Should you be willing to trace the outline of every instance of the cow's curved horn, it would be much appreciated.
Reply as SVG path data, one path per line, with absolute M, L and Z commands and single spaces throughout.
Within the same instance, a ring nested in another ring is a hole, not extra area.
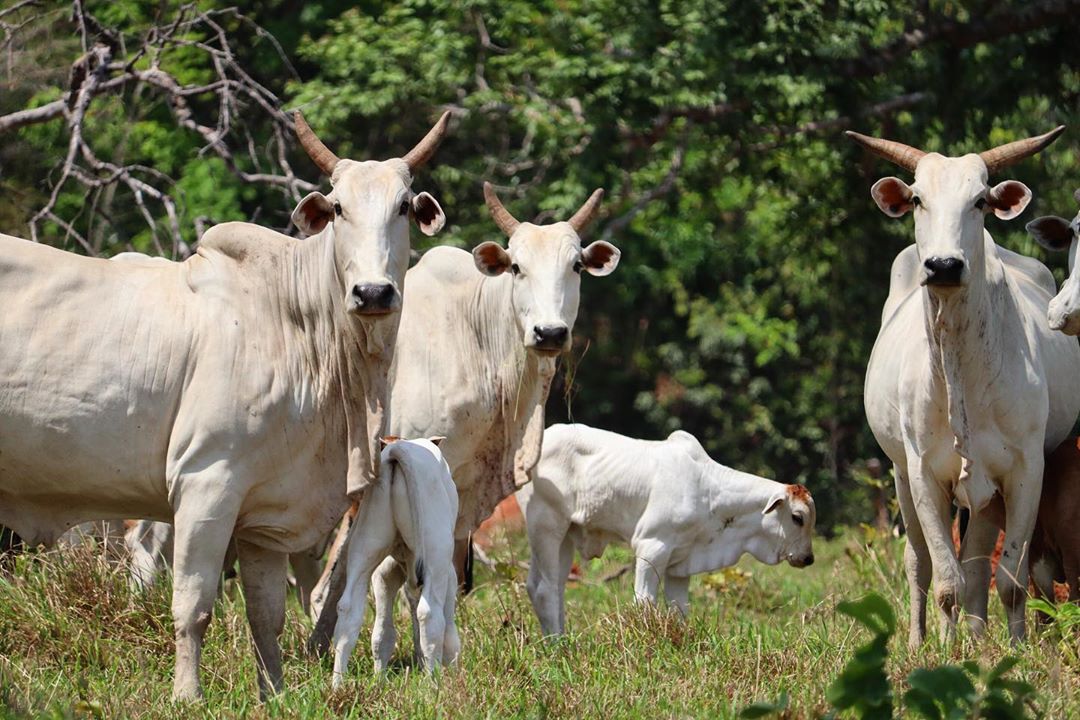
M 1062 125 L 1045 134 L 1005 144 L 979 153 L 986 166 L 989 174 L 1015 163 L 1040 151 L 1046 147 L 1064 132 L 1066 126 Z
M 331 175 L 339 159 L 315 134 L 306 121 L 300 111 L 296 110 L 294 114 L 296 136 L 300 144 L 312 160 L 325 175 Z
M 402 158 L 408 165 L 410 172 L 414 172 L 431 158 L 446 135 L 451 112 L 446 111 L 427 134 L 421 139 L 417 145 Z
M 845 131 L 845 135 L 872 152 L 914 173 L 918 161 L 927 153 L 916 148 L 897 142 L 868 136 L 852 131 Z
M 595 218 L 604 195 L 604 190 L 600 188 L 595 190 L 585 203 L 581 207 L 568 221 L 570 225 L 574 228 L 575 232 L 581 233 Z
M 490 182 L 485 181 L 483 187 L 484 197 L 492 217 L 498 227 L 509 237 L 515 232 L 519 225 L 519 221 L 515 219 L 503 205 L 496 194 L 494 188 Z

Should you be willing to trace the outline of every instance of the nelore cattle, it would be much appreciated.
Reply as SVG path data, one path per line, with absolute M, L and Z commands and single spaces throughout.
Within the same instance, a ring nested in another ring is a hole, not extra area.
M 348 492 L 360 492 L 375 479 L 387 401 L 388 379 L 409 252 L 409 218 L 428 234 L 438 231 L 445 218 L 432 196 L 410 190 L 413 175 L 433 154 L 447 129 L 447 114 L 405 157 L 380 162 L 337 159 L 297 114 L 295 127 L 301 144 L 333 184 L 330 194 L 310 193 L 293 211 L 294 224 L 311 237 L 300 241 L 249 223 L 225 223 L 207 231 L 193 256 L 182 262 L 118 262 L 84 257 L 9 236 L 0 236 L 0 429 L 0 520 L 31 544 L 50 543 L 73 524 L 97 518 L 131 517 L 173 522 L 175 529 L 173 611 L 176 639 L 175 698 L 199 697 L 199 657 L 229 539 L 235 536 L 263 695 L 281 689 L 280 632 L 284 621 L 287 553 L 313 547 L 339 520 L 349 504 Z
M 876 181 L 870 193 L 880 209 L 892 218 L 913 212 L 916 243 L 901 252 L 893 262 L 889 294 L 866 376 L 864 401 L 871 430 L 895 467 L 896 490 L 908 535 L 905 560 L 911 598 L 910 645 L 924 641 L 927 597 L 932 578 L 937 602 L 952 629 L 963 607 L 973 631 L 981 634 L 986 623 L 991 554 L 998 533 L 994 522 L 979 514 L 999 495 L 1008 525 L 996 583 L 1014 640 L 1024 637 L 1029 548 L 1042 486 L 1045 453 L 1056 447 L 1069 431 L 1080 409 L 1080 348 L 1075 341 L 1051 330 L 1045 319 L 1056 284 L 1043 264 L 997 246 L 983 227 L 988 213 L 1008 221 L 1022 212 L 1032 196 L 1026 185 L 1010 180 L 991 186 L 987 177 L 1047 146 L 1064 128 L 1049 133 L 962 157 L 948 157 L 890 141 L 849 133 L 862 146 L 915 174 L 912 186 L 893 176 Z M 973 512 L 958 560 L 951 541 L 950 512 L 954 501 Z

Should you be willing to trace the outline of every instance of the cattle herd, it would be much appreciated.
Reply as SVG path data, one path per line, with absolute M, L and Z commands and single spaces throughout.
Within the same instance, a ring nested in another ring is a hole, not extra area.
M 317 622 L 312 647 L 334 647 L 334 686 L 342 682 L 364 618 L 369 582 L 377 604 L 372 646 L 377 670 L 386 668 L 395 647 L 393 604 L 401 588 L 412 611 L 417 661 L 429 671 L 454 662 L 462 648 L 453 615 L 458 587 L 468 573 L 470 534 L 503 498 L 518 494 L 532 548 L 527 590 L 545 636 L 565 632 L 565 585 L 574 554 L 597 558 L 612 541 L 632 546 L 637 601 L 656 603 L 661 586 L 667 602 L 686 614 L 690 576 L 731 565 L 747 552 L 761 562 L 809 566 L 816 508 L 808 489 L 742 473 L 713 461 L 695 437 L 681 430 L 660 441 L 637 440 L 581 425 L 544 426 L 544 408 L 560 354 L 570 348 L 583 274 L 603 277 L 615 271 L 622 253 L 604 240 L 583 245 L 581 236 L 598 212 L 603 193 L 598 189 L 569 220 L 541 226 L 513 218 L 488 182 L 482 188 L 494 225 L 509 239 L 466 250 L 436 246 L 409 270 L 409 221 L 431 236 L 446 222 L 437 199 L 410 186 L 448 131 L 448 114 L 403 158 L 366 162 L 338 158 L 296 113 L 297 140 L 333 186 L 330 194 L 310 193 L 291 214 L 303 240 L 244 222 L 213 226 L 183 263 L 128 252 L 108 260 L 85 257 L 0 234 L 0 520 L 29 546 L 52 543 L 77 523 L 129 517 L 133 585 L 145 586 L 171 561 L 176 655 L 173 696 L 181 701 L 200 697 L 199 656 L 223 569 L 238 561 L 263 697 L 282 689 L 281 651 L 289 558 L 307 600 L 333 529 L 340 528 L 310 605 Z M 983 227 L 986 213 L 1013 219 L 1030 203 L 1030 189 L 1015 180 L 990 185 L 989 176 L 1047 146 L 1063 129 L 955 159 L 851 132 L 854 141 L 915 175 L 913 185 L 891 176 L 874 183 L 872 199 L 891 218 L 914 213 L 915 242 L 893 261 L 890 289 L 866 378 L 865 405 L 871 430 L 894 465 L 897 495 L 908 535 L 905 558 L 911 598 L 910 643 L 924 641 L 929 588 L 951 629 L 963 615 L 976 634 L 985 629 L 993 545 L 1006 532 L 996 583 L 1014 640 L 1023 639 L 1029 571 L 1039 593 L 1053 593 L 1053 580 L 1066 581 L 1076 599 L 1080 546 L 1068 536 L 1080 515 L 1066 488 L 1080 468 L 1080 445 L 1068 436 L 1080 409 L 1079 280 L 1074 273 L 1080 219 L 1038 218 L 1026 228 L 1046 248 L 1069 251 L 1070 276 L 1059 295 L 1045 265 L 997 246 Z M 953 504 L 972 510 L 958 558 L 951 534 Z

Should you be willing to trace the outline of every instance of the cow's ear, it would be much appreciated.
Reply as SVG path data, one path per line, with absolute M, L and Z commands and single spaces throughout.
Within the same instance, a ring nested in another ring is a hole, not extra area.
M 1068 249 L 1074 236 L 1073 229 L 1069 221 L 1057 216 L 1044 216 L 1027 223 L 1025 229 L 1043 248 L 1053 251 L 1062 251 Z
M 445 216 L 441 207 L 434 197 L 425 191 L 413 196 L 411 203 L 411 213 L 419 228 L 425 235 L 432 236 L 442 230 L 445 224 Z
M 910 211 L 914 206 L 913 198 L 914 194 L 912 190 L 905 182 L 895 177 L 886 177 L 877 181 L 871 188 L 871 195 L 880 210 L 892 218 L 900 217 Z
M 510 255 L 497 243 L 489 241 L 476 246 L 472 252 L 476 266 L 482 273 L 491 276 L 497 276 L 509 269 L 511 262 Z
M 325 196 L 318 192 L 312 192 L 300 201 L 291 216 L 294 224 L 306 235 L 315 235 L 322 231 L 325 227 L 334 218 L 334 206 Z
M 989 190 L 986 197 L 988 204 L 998 218 L 1005 220 L 1011 219 L 1017 216 L 1026 208 L 1032 197 L 1031 192 L 1026 185 L 1017 181 L 1009 180 L 998 184 Z
M 782 490 L 774 495 L 770 498 L 762 512 L 763 515 L 769 514 L 779 508 L 786 498 L 787 496 L 786 490 Z
M 598 240 L 593 242 L 582 251 L 582 261 L 588 273 L 597 276 L 605 276 L 614 271 L 618 264 L 621 256 L 621 251 L 613 245 L 607 242 Z
M 434 436 L 429 438 L 430 442 L 437 447 L 447 438 L 444 436 Z

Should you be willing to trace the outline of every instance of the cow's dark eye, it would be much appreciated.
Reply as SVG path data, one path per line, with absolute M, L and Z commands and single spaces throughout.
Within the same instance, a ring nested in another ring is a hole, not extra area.
M 921 200 L 918 196 L 914 196 L 911 198 L 911 202 L 913 206 L 918 207 L 922 205 Z
M 411 204 L 407 201 L 402 201 L 399 211 L 399 215 L 404 216 L 408 213 Z
M 519 266 L 515 263 L 511 263 L 510 269 L 513 275 L 519 275 L 521 271 Z
M 792 518 L 796 525 L 800 527 L 804 525 L 804 520 L 801 515 L 793 514 Z
M 573 268 L 574 273 L 580 273 L 585 265 L 579 260 L 574 263 Z
M 980 210 L 984 209 L 986 203 L 986 199 L 981 197 L 975 201 L 975 207 Z
M 341 206 L 339 202 L 335 202 L 334 205 L 334 209 L 337 216 L 341 216 L 343 211 Z

